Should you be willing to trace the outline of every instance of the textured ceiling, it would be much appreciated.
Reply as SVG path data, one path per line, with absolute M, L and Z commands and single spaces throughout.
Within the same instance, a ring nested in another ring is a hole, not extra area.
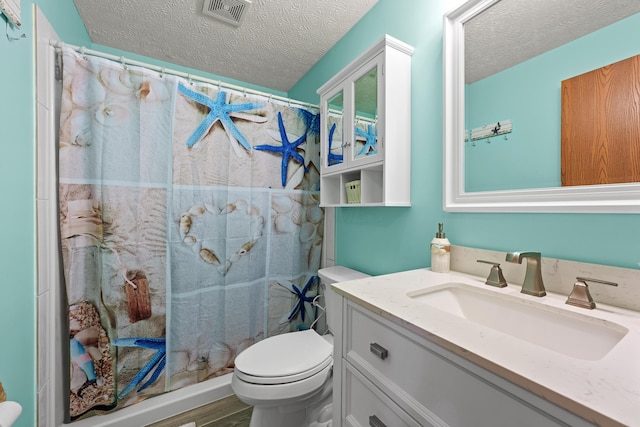
M 501 0 L 489 9 L 478 15 L 465 24 L 465 81 L 471 83 L 508 68 L 624 18 L 640 12 L 640 0 Z
M 91 38 L 92 42 L 257 85 L 287 92 L 378 0 L 358 0 L 354 1 L 334 0 L 305 1 L 295 0 L 253 0 L 246 13 L 240 28 L 202 14 L 203 0 L 111 0 L 107 1 L 85 0 L 74 0 L 77 8 Z

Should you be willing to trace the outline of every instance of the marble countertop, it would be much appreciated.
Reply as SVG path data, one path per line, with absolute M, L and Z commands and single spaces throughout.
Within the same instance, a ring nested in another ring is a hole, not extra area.
M 597 425 L 608 426 L 640 426 L 640 312 L 599 304 L 593 311 L 564 304 L 568 296 L 550 293 L 540 298 L 522 294 L 519 286 L 510 285 L 504 288 L 495 288 L 484 284 L 484 279 L 460 273 L 435 273 L 426 268 L 350 281 L 332 285 L 339 294 L 404 327 L 413 332 Z M 524 304 L 548 306 L 552 310 L 561 310 L 591 317 L 601 323 L 612 322 L 627 328 L 629 332 L 606 354 L 597 360 L 590 360 L 569 356 L 541 346 L 527 342 L 440 310 L 432 308 L 406 294 L 447 283 L 460 283 L 520 299 Z

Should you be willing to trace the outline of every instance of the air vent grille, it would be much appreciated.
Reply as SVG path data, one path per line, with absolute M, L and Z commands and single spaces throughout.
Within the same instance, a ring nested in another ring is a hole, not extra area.
M 204 0 L 203 9 L 204 14 L 231 24 L 236 26 L 240 26 L 248 9 L 248 6 L 252 3 L 248 0 Z

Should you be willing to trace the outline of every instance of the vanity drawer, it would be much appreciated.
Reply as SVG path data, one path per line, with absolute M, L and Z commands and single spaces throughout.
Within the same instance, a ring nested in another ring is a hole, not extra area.
M 345 335 L 344 352 L 348 361 L 359 367 L 364 367 L 366 371 L 375 371 L 411 394 L 421 391 L 424 385 L 418 384 L 418 381 L 426 381 L 425 370 L 416 368 L 424 365 L 428 350 L 422 347 L 414 341 L 371 316 L 370 312 L 365 312 L 359 307 L 348 303 L 347 308 L 347 331 Z
M 432 425 L 510 427 L 514 425 L 532 427 L 546 427 L 566 425 L 490 383 L 448 358 L 446 352 L 433 350 L 436 346 L 427 342 L 385 319 L 348 301 L 346 310 L 344 344 L 344 356 L 349 363 L 375 386 L 395 401 L 398 406 L 410 416 L 424 423 L 430 421 Z
M 347 362 L 343 367 L 343 387 L 344 393 L 343 414 L 344 426 L 355 427 L 365 426 L 376 427 L 421 427 L 421 425 L 412 418 Z

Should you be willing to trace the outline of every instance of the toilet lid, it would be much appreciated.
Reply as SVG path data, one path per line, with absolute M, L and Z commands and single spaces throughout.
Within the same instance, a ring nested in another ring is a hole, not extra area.
M 333 360 L 332 355 L 333 347 L 324 339 L 313 330 L 287 333 L 267 338 L 251 346 L 237 356 L 235 360 L 235 368 L 241 379 L 248 382 L 262 384 L 279 384 L 303 379 L 315 374 L 331 364 Z

